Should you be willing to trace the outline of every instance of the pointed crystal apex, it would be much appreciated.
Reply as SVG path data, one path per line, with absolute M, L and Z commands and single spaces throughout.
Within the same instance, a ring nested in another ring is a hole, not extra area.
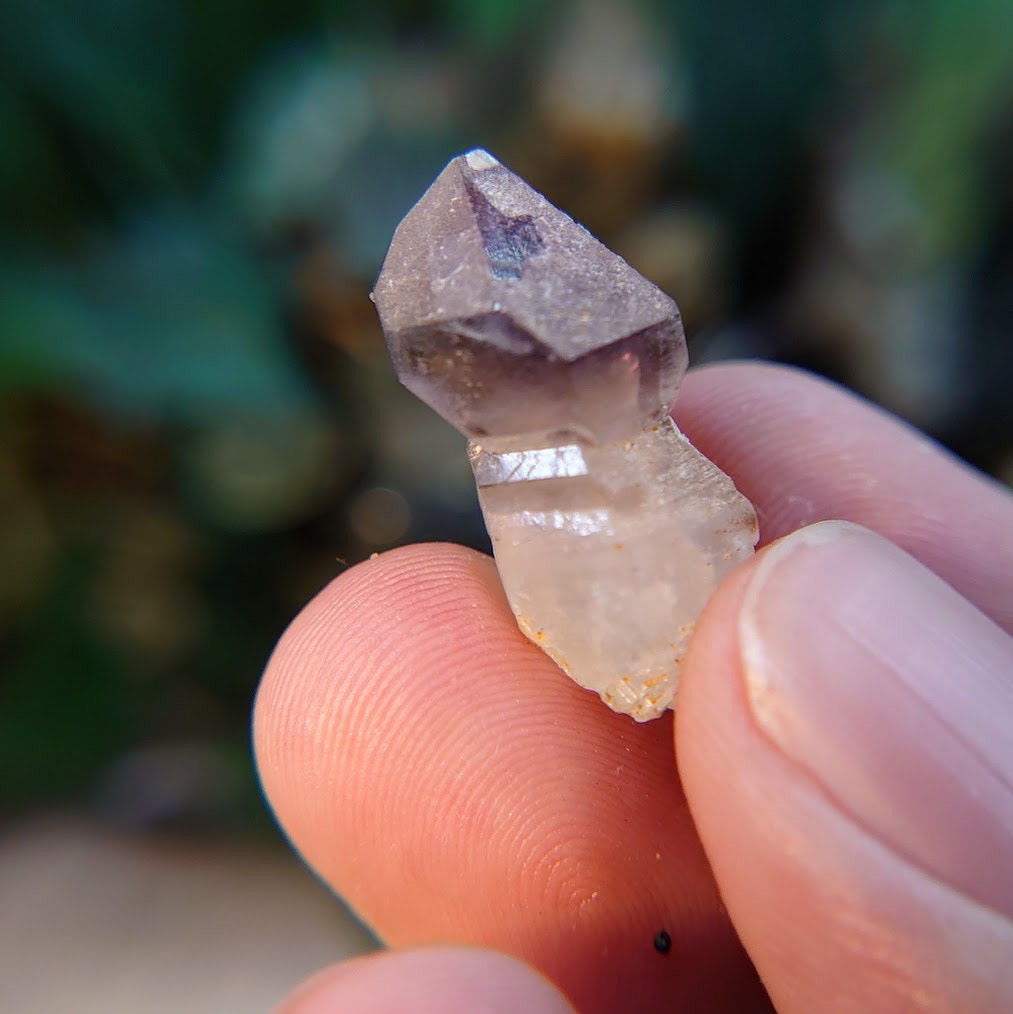
M 474 171 L 480 171 L 496 167 L 500 165 L 497 159 L 484 149 L 479 148 L 475 148 L 465 154 L 463 157 L 469 168 Z
M 667 413 L 686 368 L 686 349 L 678 308 L 670 298 L 484 150 L 475 149 L 452 160 L 399 225 L 376 284 L 375 301 L 395 366 L 404 384 L 472 439 L 531 446 L 533 440 L 567 436 L 595 443 L 626 437 Z

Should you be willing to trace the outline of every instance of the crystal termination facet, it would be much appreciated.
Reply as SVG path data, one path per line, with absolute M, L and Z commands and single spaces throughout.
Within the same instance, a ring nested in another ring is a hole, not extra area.
M 723 576 L 753 552 L 758 532 L 754 510 L 725 474 L 691 446 L 667 415 L 688 363 L 677 304 L 486 152 L 477 149 L 451 161 L 396 230 L 373 294 L 396 371 L 404 384 L 465 434 L 484 515 L 504 588 L 521 630 L 581 686 L 595 690 L 610 707 L 643 722 L 673 706 L 679 668 L 697 617 Z

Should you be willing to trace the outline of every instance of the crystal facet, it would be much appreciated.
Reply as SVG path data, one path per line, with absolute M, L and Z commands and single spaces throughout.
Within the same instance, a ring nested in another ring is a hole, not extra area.
M 672 706 L 681 662 L 696 618 L 723 576 L 753 551 L 757 536 L 756 514 L 728 477 L 689 444 L 667 415 L 688 363 L 680 316 L 675 302 L 483 150 L 454 158 L 397 228 L 373 294 L 399 379 L 468 437 L 470 458 L 501 578 L 520 628 L 582 686 L 595 690 L 610 707 L 644 722 Z

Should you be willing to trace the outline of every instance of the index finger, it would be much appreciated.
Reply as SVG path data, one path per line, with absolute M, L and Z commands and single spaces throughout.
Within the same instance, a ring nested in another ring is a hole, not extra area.
M 718 364 L 689 372 L 675 407 L 675 419 L 697 447 L 729 473 L 758 510 L 762 545 L 819 520 L 851 520 L 890 539 L 939 575 L 1007 631 L 1013 631 L 1013 498 L 1005 488 L 955 457 L 925 435 L 855 395 L 802 371 L 764 363 Z

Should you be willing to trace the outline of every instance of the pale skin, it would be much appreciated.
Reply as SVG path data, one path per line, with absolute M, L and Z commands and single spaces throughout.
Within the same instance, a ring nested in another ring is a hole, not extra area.
M 857 1011 L 1013 1009 L 1013 543 L 1013 497 L 909 428 L 840 389 L 793 370 L 735 363 L 690 372 L 680 393 L 675 420 L 697 446 L 731 475 L 758 510 L 763 548 L 725 581 L 700 620 L 685 664 L 677 715 L 639 726 L 573 684 L 517 630 L 489 559 L 458 547 L 428 544 L 395 550 L 347 570 L 318 595 L 282 637 L 257 696 L 254 726 L 259 771 L 277 819 L 303 857 L 385 940 L 390 950 L 323 970 L 288 999 L 286 1012 L 585 1011 Z M 654 945 L 661 929 L 672 939 L 667 954 Z

